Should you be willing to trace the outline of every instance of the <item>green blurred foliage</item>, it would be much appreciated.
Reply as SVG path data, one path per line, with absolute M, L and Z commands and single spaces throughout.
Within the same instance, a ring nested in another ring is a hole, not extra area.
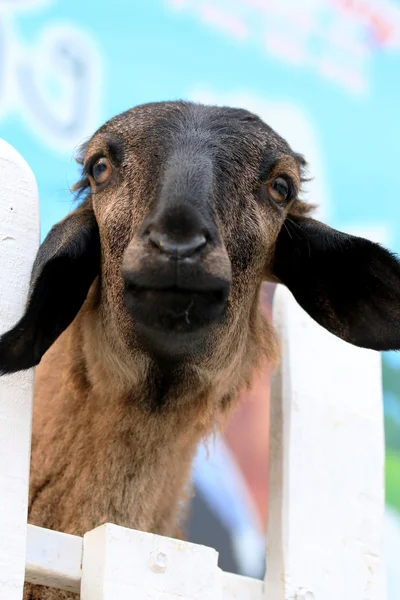
M 390 451 L 386 453 L 386 503 L 400 512 L 400 452 Z
M 394 362 L 383 355 L 382 360 L 382 369 L 383 385 L 385 404 L 385 433 L 386 455 L 385 477 L 386 479 L 386 503 L 400 512 L 400 364 L 398 367 Z

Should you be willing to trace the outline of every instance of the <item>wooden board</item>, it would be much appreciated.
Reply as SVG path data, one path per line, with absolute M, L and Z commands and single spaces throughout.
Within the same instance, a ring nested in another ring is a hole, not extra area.
M 272 600 L 381 600 L 385 598 L 382 543 L 384 507 L 384 436 L 380 353 L 353 347 L 329 333 L 312 320 L 298 305 L 288 290 L 279 285 L 274 301 L 274 321 L 282 343 L 282 361 L 274 382 L 271 403 L 270 493 L 267 556 L 266 596 Z
M 31 408 L 33 392 L 33 370 L 0 378 L 0 600 L 21 600 L 24 576 L 26 537 L 28 484 L 31 428 Z M 16 151 L 4 141 L 0 140 L 0 334 L 15 324 L 22 314 L 27 294 L 31 269 L 39 243 L 38 195 L 34 176 L 27 165 Z

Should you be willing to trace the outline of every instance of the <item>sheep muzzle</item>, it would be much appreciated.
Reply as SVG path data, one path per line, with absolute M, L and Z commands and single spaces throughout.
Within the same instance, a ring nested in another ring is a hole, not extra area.
M 215 324 L 223 322 L 232 279 L 230 260 L 218 234 L 218 230 L 211 219 L 207 219 L 186 202 L 181 201 L 171 205 L 164 205 L 146 220 L 124 253 L 122 268 L 126 308 L 133 319 L 138 334 L 153 350 L 173 356 L 190 354 L 199 350 Z

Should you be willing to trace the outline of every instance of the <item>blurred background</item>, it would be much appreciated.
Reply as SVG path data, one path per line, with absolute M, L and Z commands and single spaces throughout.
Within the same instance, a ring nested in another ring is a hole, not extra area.
M 245 107 L 257 113 L 308 159 L 313 180 L 308 185 L 306 198 L 319 205 L 318 216 L 334 227 L 381 242 L 400 253 L 399 141 L 400 137 L 400 0 L 171 0 L 114 0 L 110 3 L 75 0 L 0 0 L 0 136 L 15 146 L 31 166 L 38 181 L 41 201 L 42 236 L 72 208 L 71 188 L 79 173 L 73 157 L 79 145 L 105 120 L 137 104 L 154 100 L 186 99 Z M 251 391 L 243 395 L 224 436 L 210 442 L 209 454 L 201 447 L 196 460 L 193 479 L 196 494 L 191 509 L 188 531 L 190 540 L 213 546 L 220 552 L 220 566 L 226 570 L 262 578 L 264 570 L 268 487 L 269 369 L 265 363 Z M 386 545 L 389 600 L 400 599 L 400 360 L 394 352 L 382 356 L 383 366 L 386 441 Z M 270 313 L 273 288 L 266 286 L 262 300 L 264 310 Z

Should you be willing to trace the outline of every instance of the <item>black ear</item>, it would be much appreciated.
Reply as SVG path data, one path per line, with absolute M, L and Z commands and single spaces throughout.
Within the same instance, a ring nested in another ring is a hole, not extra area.
M 273 270 L 275 277 L 289 288 L 298 302 L 318 323 L 337 336 L 355 345 L 378 350 L 391 350 L 400 349 L 400 263 L 392 254 L 377 244 L 367 240 L 339 232 L 309 218 L 289 216 L 279 235 L 276 246 Z
M 79 208 L 53 227 L 40 247 L 33 266 L 29 294 L 25 313 L 19 322 L 9 331 L 0 337 L 0 373 L 9 373 L 27 369 L 38 364 L 46 351 L 73 320 L 82 306 L 91 285 L 100 270 L 100 244 L 97 223 L 92 210 L 88 208 Z

